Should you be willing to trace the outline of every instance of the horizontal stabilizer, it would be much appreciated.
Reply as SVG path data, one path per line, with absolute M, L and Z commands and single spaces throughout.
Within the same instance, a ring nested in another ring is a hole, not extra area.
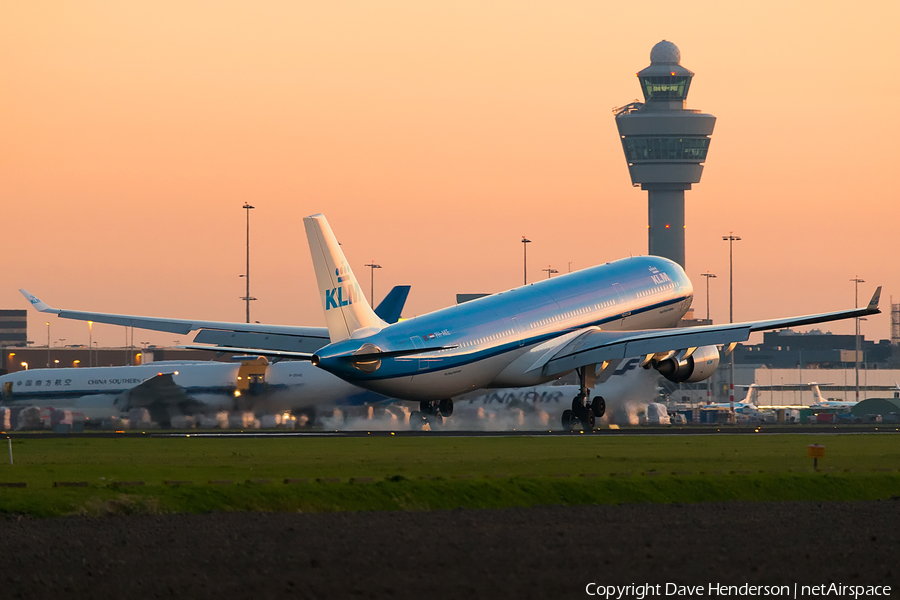
M 392 288 L 388 294 L 374 310 L 375 314 L 389 325 L 398 322 L 408 297 L 411 285 L 400 285 Z
M 406 356 L 457 348 L 458 346 L 454 345 L 448 346 L 421 348 L 416 348 L 403 350 L 384 352 L 378 352 L 344 355 L 338 358 L 352 362 L 359 362 Z
M 225 346 L 180 345 L 175 347 L 185 349 L 212 351 L 224 354 L 232 353 L 259 356 L 267 356 L 284 358 L 288 358 L 296 360 L 312 360 L 314 355 L 310 353 L 299 352 L 283 351 L 261 348 L 244 348 Z

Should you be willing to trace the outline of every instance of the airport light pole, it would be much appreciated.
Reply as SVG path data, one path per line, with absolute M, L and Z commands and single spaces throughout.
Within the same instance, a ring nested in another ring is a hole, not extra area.
M 859 357 L 861 348 L 860 347 L 860 318 L 856 318 L 855 322 L 855 396 L 856 402 L 859 402 L 860 398 L 859 389 Z M 858 284 L 866 282 L 857 276 L 849 280 L 855 284 L 855 308 L 858 308 Z
M 48 321 L 46 322 L 47 330 L 47 368 L 50 368 L 50 355 L 51 351 L 50 340 L 50 322 Z
M 93 351 L 92 332 L 92 328 L 93 322 L 88 320 L 89 332 L 89 366 L 93 366 Z
M 523 261 L 524 281 L 523 285 L 527 285 L 527 244 L 532 242 L 524 236 L 522 236 L 523 250 Z
M 729 236 L 723 236 L 722 239 L 729 242 L 729 300 L 730 306 L 729 319 L 729 323 L 733 323 L 733 242 L 742 240 L 739 236 L 733 235 L 733 232 L 729 232 Z
M 249 218 L 250 210 L 254 209 L 255 207 L 246 202 L 243 207 L 246 211 L 246 269 L 245 274 L 241 277 L 245 277 L 246 289 L 245 297 L 241 298 L 246 304 L 246 323 L 250 323 L 250 301 L 257 299 L 250 296 L 250 282 L 249 269 L 250 265 L 249 224 Z
M 374 269 L 380 269 L 383 267 L 381 265 L 374 263 L 374 259 L 370 264 L 363 265 L 370 268 L 370 303 L 374 308 Z
M 550 266 L 548 264 L 548 268 L 541 270 L 548 273 L 548 279 L 550 279 L 552 275 L 558 273 L 558 270 L 554 269 Z
M 700 274 L 706 278 L 706 307 L 707 309 L 706 320 L 710 322 L 710 311 L 709 288 L 709 279 L 718 277 L 708 271 L 705 273 Z
M 731 230 L 728 236 L 722 236 L 723 241 L 729 241 L 729 323 L 733 323 L 733 242 L 742 240 L 739 236 L 735 236 Z M 730 387 L 729 389 L 731 412 L 734 413 L 734 349 L 730 354 Z
M 706 279 L 706 303 L 707 313 L 706 318 L 707 322 L 710 322 L 710 311 L 709 288 L 709 282 L 711 278 L 716 278 L 716 275 L 708 272 L 700 274 Z M 711 387 L 712 378 L 710 377 L 707 381 L 707 403 L 710 404 L 711 402 Z

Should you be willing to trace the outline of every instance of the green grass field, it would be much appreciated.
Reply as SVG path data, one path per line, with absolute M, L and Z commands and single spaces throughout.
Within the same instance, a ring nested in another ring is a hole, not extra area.
M 900 493 L 900 435 L 848 435 L 559 436 L 547 437 L 406 437 L 381 435 L 369 437 L 238 438 L 234 437 L 110 438 L 13 438 L 14 465 L 0 464 L 0 483 L 26 482 L 27 488 L 0 488 L 0 512 L 47 516 L 74 513 L 172 512 L 202 512 L 210 510 L 266 510 L 297 511 L 418 509 L 638 502 L 691 502 L 733 500 L 834 500 L 886 498 Z M 807 444 L 822 443 L 827 450 L 816 474 L 807 455 Z M 88 487 L 54 487 L 54 482 L 87 482 Z M 117 487 L 115 483 L 141 481 L 143 486 Z M 194 483 L 176 486 L 163 484 L 168 479 Z M 232 484 L 209 484 L 209 480 L 232 480 Z M 283 484 L 287 478 L 307 481 Z

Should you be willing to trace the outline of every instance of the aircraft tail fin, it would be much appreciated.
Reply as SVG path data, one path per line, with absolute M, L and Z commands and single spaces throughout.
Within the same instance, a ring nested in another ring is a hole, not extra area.
M 814 382 L 810 382 L 809 385 L 812 392 L 814 401 L 813 404 L 821 404 L 828 400 L 822 394 L 818 383 Z
M 759 386 L 755 383 L 748 386 L 747 394 L 743 402 L 748 404 L 757 405 L 759 404 L 758 400 Z
M 388 324 L 377 316 L 368 303 L 324 215 L 318 214 L 303 218 L 326 319 L 326 323 L 331 341 L 336 342 L 350 338 L 355 332 L 366 329 L 380 330 Z

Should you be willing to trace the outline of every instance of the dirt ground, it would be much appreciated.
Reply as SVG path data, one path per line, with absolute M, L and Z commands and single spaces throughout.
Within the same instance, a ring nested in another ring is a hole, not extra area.
M 11 517 L 0 520 L 0 598 L 12 598 L 586 598 L 586 584 L 659 584 L 664 597 L 666 583 L 707 586 L 711 583 L 761 585 L 838 583 L 860 585 L 900 585 L 900 499 L 873 502 L 811 503 L 796 502 L 548 507 L 484 510 L 309 514 L 214 513 L 203 515 L 72 517 L 45 520 Z

